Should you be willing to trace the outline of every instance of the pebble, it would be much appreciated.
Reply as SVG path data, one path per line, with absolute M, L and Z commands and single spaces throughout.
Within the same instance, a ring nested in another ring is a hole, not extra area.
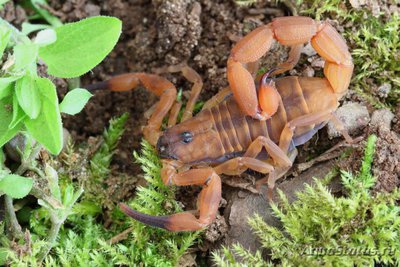
M 388 130 L 390 130 L 391 126 L 391 123 L 395 116 L 390 110 L 386 109 L 382 109 L 374 111 L 371 117 L 371 126 L 377 128 L 384 128 Z
M 344 127 L 348 132 L 352 136 L 353 136 L 367 125 L 370 120 L 370 116 L 366 107 L 358 103 L 354 103 L 350 102 L 338 108 L 335 114 L 342 123 Z M 336 128 L 332 122 L 329 122 L 327 127 L 328 135 L 330 139 L 341 136 L 341 134 Z
M 313 56 L 317 54 L 314 48 L 312 46 L 310 41 L 308 44 L 303 47 L 301 52 L 309 57 Z
M 383 84 L 377 88 L 377 90 L 379 97 L 383 98 L 387 98 L 390 92 L 392 87 L 391 84 L 387 83 L 386 83 L 384 84 Z
M 268 225 L 281 229 L 282 225 L 280 221 L 273 213 L 269 203 L 265 198 L 260 195 L 249 193 L 246 194 L 242 189 L 233 194 L 228 203 L 228 212 L 229 210 L 228 220 L 230 227 L 228 232 L 226 241 L 227 245 L 232 245 L 238 243 L 247 249 L 249 249 L 254 252 L 261 247 L 257 237 L 253 232 L 248 223 L 248 218 L 254 216 L 255 213 L 259 214 Z M 334 164 L 332 161 L 328 161 L 312 167 L 295 178 L 278 184 L 276 189 L 281 190 L 286 196 L 290 203 L 297 199 L 297 192 L 304 190 L 305 184 L 314 184 L 316 179 L 321 179 L 333 168 Z M 332 180 L 332 184 L 328 186 L 332 192 L 338 192 L 339 190 L 335 188 L 336 184 Z M 273 197 L 273 202 L 278 203 L 279 199 L 277 191 L 275 189 Z
M 302 72 L 302 76 L 307 77 L 314 77 L 315 73 L 315 71 L 311 66 L 307 66 Z

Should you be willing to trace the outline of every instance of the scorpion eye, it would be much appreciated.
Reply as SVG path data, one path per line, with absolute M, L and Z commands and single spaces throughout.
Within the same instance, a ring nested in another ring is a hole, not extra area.
M 190 143 L 193 139 L 193 137 L 191 133 L 192 132 L 183 132 L 182 135 L 183 140 L 182 141 L 186 144 Z

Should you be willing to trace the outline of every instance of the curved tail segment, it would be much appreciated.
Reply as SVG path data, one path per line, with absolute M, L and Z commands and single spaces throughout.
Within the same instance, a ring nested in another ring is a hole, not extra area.
M 248 63 L 258 62 L 260 58 L 268 52 L 273 42 L 276 40 L 282 45 L 291 47 L 287 61 L 278 66 L 279 70 L 272 73 L 272 75 L 280 74 L 293 68 L 297 63 L 300 57 L 301 51 L 304 44 L 310 41 L 313 47 L 320 56 L 325 59 L 324 73 L 338 99 L 340 99 L 346 92 L 350 82 L 354 66 L 353 65 L 351 55 L 344 39 L 336 30 L 336 29 L 326 22 L 319 22 L 307 17 L 295 16 L 291 17 L 281 17 L 273 19 L 271 23 L 258 27 L 238 42 L 232 49 L 227 65 L 227 77 L 232 91 L 236 101 L 243 112 L 247 115 L 260 120 L 264 120 L 272 115 L 260 108 L 253 77 L 248 68 Z
M 198 202 L 198 218 L 191 212 L 182 212 L 166 216 L 153 216 L 141 213 L 132 209 L 125 204 L 121 203 L 120 207 L 123 212 L 134 219 L 148 225 L 172 231 L 193 231 L 200 230 L 212 223 L 216 217 L 216 216 L 221 198 L 221 179 L 212 168 L 192 169 L 180 173 L 176 173 L 175 167 L 168 161 L 164 161 L 162 173 L 162 179 L 165 185 L 174 184 L 179 186 L 198 185 L 203 186 Z
M 170 216 L 153 216 L 141 213 L 132 209 L 127 205 L 123 203 L 120 203 L 119 206 L 122 211 L 127 215 L 140 222 L 151 226 L 160 228 L 168 230 L 168 221 Z
M 186 231 L 192 231 L 201 230 L 212 222 L 215 218 L 215 216 L 208 216 L 208 218 L 203 218 L 197 219 L 192 213 L 186 212 L 179 213 L 167 216 L 154 216 L 141 213 L 132 209 L 128 206 L 126 204 L 120 203 L 120 207 L 123 212 L 127 215 L 140 222 L 148 225 L 154 227 L 156 227 L 175 232 Z

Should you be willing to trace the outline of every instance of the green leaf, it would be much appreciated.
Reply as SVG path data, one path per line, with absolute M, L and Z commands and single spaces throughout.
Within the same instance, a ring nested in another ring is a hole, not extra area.
M 20 106 L 19 105 L 18 100 L 16 94 L 14 94 L 13 97 L 13 115 L 12 120 L 8 127 L 11 129 L 15 127 L 24 120 L 27 116 Z
M 19 104 L 25 113 L 32 119 L 36 119 L 41 111 L 41 97 L 38 86 L 34 77 L 27 75 L 21 79 L 16 82 L 15 89 Z
M 0 78 L 0 99 L 2 99 L 10 95 L 14 84 L 12 83 L 15 81 L 19 79 L 21 77 L 17 76 L 13 76 L 13 77 Z
M 61 118 L 56 90 L 55 86 L 49 79 L 45 78 L 36 77 L 35 81 L 42 97 L 42 110 L 37 118 L 33 120 L 25 120 L 25 124 L 28 130 L 36 140 L 42 144 L 53 154 L 59 154 L 62 148 L 63 142 L 63 134 Z
M 21 123 L 17 124 L 14 128 L 9 129 L 9 127 L 8 127 L 12 120 L 13 116 L 12 105 L 12 101 L 13 101 L 11 96 L 10 96 L 0 100 L 0 148 L 7 142 L 15 136 L 20 129 L 21 129 L 22 125 Z
M 21 177 L 23 176 L 15 175 L 11 174 L 6 176 L 0 180 L 0 191 L 2 191 L 13 198 L 22 198 L 26 196 L 31 190 L 32 189 L 33 181 L 31 178 Z
M 119 19 L 111 17 L 100 16 L 85 19 L 75 23 L 66 24 L 60 27 L 56 28 L 57 37 L 57 41 L 49 46 L 39 48 L 39 55 L 48 66 L 48 73 L 55 76 L 63 78 L 70 78 L 77 77 L 84 74 L 101 62 L 114 47 L 120 35 L 122 27 L 122 23 Z
M 60 105 L 60 108 L 61 112 L 71 115 L 74 115 L 80 112 L 84 107 L 88 101 L 92 96 L 92 94 L 88 91 L 85 89 L 77 88 L 67 93 Z
M 16 70 L 20 70 L 24 69 L 29 66 L 35 62 L 36 62 L 38 55 L 38 50 L 39 46 L 37 44 L 29 43 L 27 44 L 23 43 L 19 43 L 14 47 L 15 67 Z
M 2 25 L 1 27 L 0 25 L 0 56 L 1 58 L 10 40 L 11 36 L 11 30 Z

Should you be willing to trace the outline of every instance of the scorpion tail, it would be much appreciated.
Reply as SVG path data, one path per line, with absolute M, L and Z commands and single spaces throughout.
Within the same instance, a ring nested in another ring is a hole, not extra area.
M 109 82 L 107 81 L 104 81 L 100 82 L 92 84 L 86 85 L 85 88 L 86 89 L 89 91 L 94 92 L 92 91 L 103 90 L 109 90 L 110 88 Z
M 151 226 L 160 228 L 175 232 L 182 231 L 194 231 L 202 229 L 211 223 L 211 221 L 215 219 L 215 216 L 209 216 L 205 219 L 197 219 L 192 213 L 188 212 L 183 212 L 174 214 L 167 216 L 153 216 L 141 213 L 132 209 L 126 204 L 120 203 L 120 207 L 123 212 L 134 219 L 138 221 Z
M 127 205 L 123 203 L 120 203 L 119 206 L 122 211 L 127 215 L 140 222 L 146 224 L 150 226 L 156 227 L 164 229 L 169 230 L 168 227 L 170 216 L 153 216 L 141 213 L 137 211 L 132 209 Z

